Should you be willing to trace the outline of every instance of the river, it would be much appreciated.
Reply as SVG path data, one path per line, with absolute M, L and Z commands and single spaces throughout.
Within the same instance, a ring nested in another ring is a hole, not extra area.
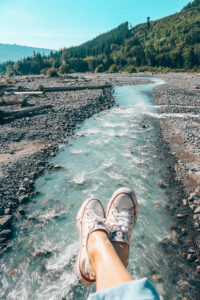
M 155 86 L 164 82 L 159 79 L 152 79 L 150 84 L 115 86 L 114 95 L 117 105 L 109 110 L 97 114 L 88 119 L 76 129 L 75 135 L 68 139 L 67 144 L 61 144 L 57 156 L 49 160 L 50 164 L 63 166 L 60 170 L 48 170 L 36 180 L 37 195 L 24 206 L 25 216 L 14 221 L 15 234 L 12 240 L 12 248 L 3 255 L 1 267 L 0 280 L 1 299 L 11 300 L 32 299 L 86 299 L 89 292 L 94 291 L 95 287 L 84 287 L 77 282 L 74 272 L 74 266 L 79 247 L 78 237 L 75 226 L 75 217 L 82 202 L 90 196 L 98 197 L 106 207 L 108 201 L 114 191 L 121 186 L 128 186 L 134 188 L 139 204 L 139 215 L 132 238 L 130 253 L 130 260 L 128 269 L 134 278 L 148 277 L 155 285 L 161 296 L 165 297 L 169 290 L 173 290 L 173 286 L 167 278 L 171 272 L 171 268 L 160 246 L 160 241 L 171 236 L 169 225 L 172 217 L 166 212 L 166 208 L 169 203 L 169 195 L 166 191 L 164 183 L 166 172 L 167 161 L 160 147 L 160 141 L 158 121 L 159 116 L 158 107 L 151 95 Z

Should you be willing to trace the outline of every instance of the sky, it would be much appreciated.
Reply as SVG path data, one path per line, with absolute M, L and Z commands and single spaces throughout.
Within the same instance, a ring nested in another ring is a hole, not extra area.
M 78 45 L 114 28 L 124 22 L 128 21 L 134 26 L 141 23 L 146 22 L 148 15 L 152 21 L 180 11 L 184 6 L 190 2 L 189 0 L 0 0 L 0 43 L 16 44 L 43 48 L 56 49 Z

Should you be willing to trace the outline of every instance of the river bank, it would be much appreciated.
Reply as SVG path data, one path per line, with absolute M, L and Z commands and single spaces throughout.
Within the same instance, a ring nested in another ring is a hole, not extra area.
M 120 85 L 142 83 L 147 82 L 146 78 L 142 80 L 136 77 L 155 77 L 162 78 L 166 81 L 165 85 L 156 86 L 153 95 L 158 103 L 160 131 L 160 139 L 168 164 L 165 182 L 160 183 L 164 189 L 171 193 L 171 201 L 166 209 L 166 213 L 174 216 L 174 223 L 170 225 L 172 232 L 172 239 L 168 239 L 161 242 L 161 247 L 165 250 L 169 260 L 176 268 L 176 274 L 170 274 L 170 281 L 177 281 L 177 292 L 188 299 L 197 299 L 199 284 L 198 274 L 199 258 L 198 238 L 199 234 L 197 223 L 199 219 L 198 209 L 199 201 L 198 187 L 199 157 L 199 117 L 193 116 L 199 113 L 199 90 L 194 88 L 199 84 L 199 76 L 191 74 L 117 74 L 75 75 L 66 78 L 50 79 L 42 77 L 18 77 L 13 85 L 18 87 L 24 85 L 31 89 L 35 89 L 39 86 L 82 85 L 88 84 L 99 85 L 108 83 Z M 47 168 L 60 168 L 60 166 L 50 166 L 46 160 L 55 155 L 59 144 L 63 139 L 73 134 L 75 126 L 81 123 L 84 119 L 101 110 L 107 109 L 115 104 L 112 94 L 112 88 L 101 90 L 89 90 L 46 94 L 28 99 L 28 104 L 54 104 L 53 109 L 44 113 L 14 120 L 2 124 L 0 128 L 1 132 L 1 197 L 2 201 L 1 214 L 8 216 L 5 220 L 5 228 L 2 239 L 2 252 L 10 246 L 6 239 L 10 232 L 10 224 L 12 217 L 17 218 L 24 213 L 21 205 L 37 192 L 34 188 L 34 179 Z M 162 280 L 159 273 L 155 280 Z M 187 272 L 184 271 L 184 264 L 187 264 Z M 13 105 L 6 108 L 14 109 Z M 149 126 L 144 122 L 143 126 Z
M 154 97 L 159 105 L 160 117 L 161 140 L 164 144 L 165 152 L 169 159 L 169 167 L 171 170 L 171 178 L 169 178 L 169 184 L 175 187 L 172 194 L 171 211 L 174 218 L 174 224 L 171 225 L 172 231 L 172 238 L 169 249 L 166 249 L 166 254 L 174 257 L 179 256 L 179 260 L 172 261 L 176 266 L 178 278 L 178 282 L 177 287 L 187 299 L 198 299 L 200 291 L 200 229 L 200 129 L 200 94 L 199 90 L 200 76 L 196 74 L 159 74 L 159 78 L 163 78 L 167 83 L 154 89 Z M 190 267 L 190 271 L 186 272 L 183 266 L 185 263 Z

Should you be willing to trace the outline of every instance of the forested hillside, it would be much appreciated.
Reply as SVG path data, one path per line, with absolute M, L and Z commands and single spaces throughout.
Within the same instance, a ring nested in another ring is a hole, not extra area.
M 0 66 L 0 72 L 5 72 L 9 75 L 15 74 L 19 75 L 26 74 L 35 74 L 46 73 L 50 74 L 80 72 L 84 72 L 88 71 L 95 72 L 100 72 L 107 71 L 111 72 L 126 71 L 131 72 L 149 70 L 168 71 L 170 70 L 185 71 L 183 70 L 200 72 L 200 0 L 196 0 L 187 5 L 181 12 L 156 21 L 151 21 L 149 16 L 147 22 L 139 25 L 133 28 L 129 28 L 128 22 L 122 24 L 116 28 L 106 33 L 99 36 L 94 39 L 79 46 L 61 50 L 43 58 L 39 53 L 32 58 L 24 59 L 15 63 L 9 62 Z

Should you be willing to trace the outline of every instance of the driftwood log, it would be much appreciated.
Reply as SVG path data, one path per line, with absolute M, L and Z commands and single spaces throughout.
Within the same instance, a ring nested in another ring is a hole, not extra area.
M 32 113 L 43 110 L 47 109 L 52 108 L 52 105 L 42 105 L 44 106 L 39 106 L 37 107 L 24 109 L 20 110 L 8 111 L 4 111 L 0 110 L 0 119 L 12 117 L 25 116 L 30 113 Z
M 45 92 L 52 92 L 69 91 L 82 90 L 87 89 L 91 90 L 96 89 L 100 89 L 109 88 L 113 86 L 111 84 L 107 84 L 105 85 L 93 86 L 87 85 L 89 86 L 66 86 L 68 87 L 63 86 L 57 87 L 41 87 L 41 90 Z
M 35 96 L 39 96 L 45 93 L 42 91 L 32 91 L 26 90 L 28 91 L 16 91 L 12 93 L 15 95 L 21 95 L 19 96 L 28 95 Z
M 88 89 L 90 90 L 99 89 L 110 88 L 113 86 L 110 84 L 104 84 L 106 85 L 91 86 L 93 85 L 81 86 L 69 86 L 51 87 L 47 87 L 41 86 L 40 85 L 39 90 L 28 90 L 28 89 L 20 91 L 17 89 L 5 89 L 4 91 L 5 96 L 6 94 L 7 93 L 11 93 L 15 95 L 26 95 L 39 96 L 45 93 L 46 92 L 53 92 L 72 91 Z

